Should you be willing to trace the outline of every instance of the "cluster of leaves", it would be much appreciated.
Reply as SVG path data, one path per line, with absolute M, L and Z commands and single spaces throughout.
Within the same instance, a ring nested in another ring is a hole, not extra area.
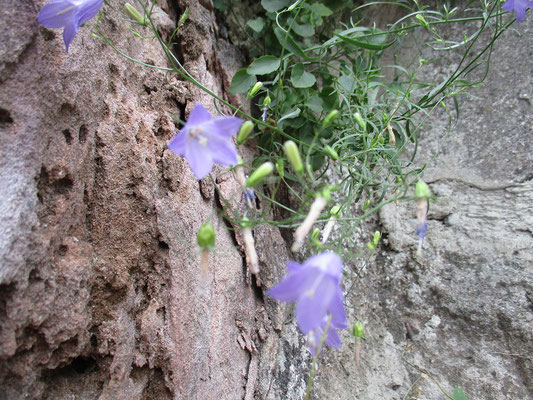
M 440 107 L 449 112 L 451 119 L 450 103 L 459 114 L 457 97 L 482 81 L 486 75 L 473 79 L 472 71 L 487 67 L 493 42 L 508 27 L 502 21 L 499 1 L 470 2 L 471 9 L 461 11 L 451 2 L 438 2 L 438 9 L 433 9 L 416 1 L 372 2 L 356 7 L 349 1 L 319 0 L 261 0 L 263 13 L 247 21 L 247 27 L 251 40 L 260 41 L 262 46 L 257 46 L 251 65 L 236 72 L 229 91 L 235 94 L 245 93 L 260 80 L 263 84 L 262 92 L 254 99 L 259 111 L 265 110 L 268 117 L 256 137 L 263 156 L 274 161 L 282 157 L 281 145 L 288 137 L 298 143 L 306 161 L 307 179 L 302 186 L 311 193 L 322 184 L 325 172 L 332 168 L 346 197 L 344 211 L 365 196 L 373 200 L 372 211 L 382 206 L 387 196 L 403 197 L 410 183 L 418 179 L 422 169 L 412 168 L 410 160 L 401 157 L 408 143 L 414 143 L 415 155 L 420 131 L 433 109 Z M 397 61 L 407 36 L 417 38 L 419 48 L 430 47 L 436 50 L 452 52 L 458 56 L 457 66 L 441 82 L 423 82 L 420 72 L 435 60 L 424 60 L 419 53 L 406 63 Z M 366 12 L 386 5 L 401 10 L 401 18 L 381 29 L 365 19 Z M 445 38 L 438 29 L 442 24 L 462 24 L 479 21 L 479 29 L 456 40 Z M 335 109 L 339 117 L 325 127 L 325 117 Z M 477 43 L 482 34 L 488 31 L 491 35 L 483 46 Z M 384 57 L 392 64 L 382 65 Z M 220 7 L 227 0 L 217 0 Z M 295 181 L 295 176 L 284 174 Z

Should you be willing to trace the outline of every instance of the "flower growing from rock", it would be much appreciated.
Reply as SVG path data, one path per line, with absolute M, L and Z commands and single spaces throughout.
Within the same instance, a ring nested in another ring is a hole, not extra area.
M 526 8 L 533 8 L 533 0 L 509 0 L 501 7 L 505 10 L 510 12 L 514 12 L 516 18 L 516 22 L 519 23 L 525 18 L 526 14 Z
M 288 273 L 282 281 L 267 292 L 268 295 L 278 300 L 288 302 L 296 302 L 296 319 L 301 332 L 308 336 L 308 342 L 311 352 L 315 352 L 320 342 L 321 336 L 331 314 L 331 323 L 329 327 L 325 343 L 333 347 L 341 347 L 341 342 L 336 329 L 346 329 L 346 316 L 343 304 L 343 294 L 340 285 L 343 267 L 342 261 L 338 255 L 332 252 L 324 252 L 309 258 L 302 264 L 291 261 L 287 264 Z
M 39 14 L 38 19 L 39 24 L 51 29 L 60 28 L 64 28 L 63 37 L 67 52 L 70 43 L 78 31 L 80 26 L 98 14 L 99 11 L 103 4 L 104 0 L 53 0 L 42 8 Z
M 169 149 L 177 154 L 185 157 L 189 163 L 190 167 L 197 179 L 203 179 L 210 173 L 213 167 L 214 163 L 230 166 L 237 165 L 237 152 L 235 147 L 230 138 L 235 135 L 243 122 L 240 118 L 234 117 L 220 117 L 213 119 L 209 113 L 203 106 L 198 104 L 193 109 L 186 123 L 176 136 L 172 139 L 168 145 Z

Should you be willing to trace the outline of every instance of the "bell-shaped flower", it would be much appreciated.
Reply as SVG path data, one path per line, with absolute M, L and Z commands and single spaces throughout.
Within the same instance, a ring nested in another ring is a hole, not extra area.
M 526 14 L 526 8 L 533 8 L 533 0 L 507 0 L 502 7 L 505 11 L 514 12 L 517 24 L 519 23 L 525 18 Z
M 186 123 L 174 138 L 169 142 L 168 147 L 170 150 L 186 158 L 196 178 L 200 180 L 206 177 L 211 171 L 215 162 L 223 165 L 232 166 L 237 164 L 237 153 L 235 145 L 231 142 L 231 137 L 235 135 L 243 122 L 240 118 L 234 117 L 220 117 L 213 119 L 207 110 L 201 105 L 197 104 L 192 111 Z
M 268 295 L 278 300 L 288 302 L 296 301 L 296 320 L 301 331 L 308 336 L 309 346 L 313 353 L 320 342 L 320 338 L 330 315 L 332 319 L 326 338 L 325 343 L 333 347 L 340 347 L 340 339 L 335 329 L 346 329 L 346 316 L 343 303 L 343 294 L 340 285 L 343 267 L 342 261 L 338 255 L 332 252 L 324 252 L 307 259 L 302 265 L 291 261 L 287 265 L 288 273 L 282 281 L 267 292 Z
M 64 28 L 63 37 L 67 52 L 70 43 L 78 31 L 80 26 L 92 18 L 97 15 L 105 0 L 53 0 L 42 8 L 39 14 L 38 19 L 39 24 L 51 29 L 60 28 Z

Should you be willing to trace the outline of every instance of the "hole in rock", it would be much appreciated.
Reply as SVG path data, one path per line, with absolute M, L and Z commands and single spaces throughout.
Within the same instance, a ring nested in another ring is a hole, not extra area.
M 88 133 L 88 130 L 85 124 L 82 124 L 79 129 L 79 133 L 78 138 L 80 143 L 84 143 L 86 141 Z
M 71 144 L 72 140 L 72 135 L 70 131 L 71 130 L 66 129 L 61 133 L 63 133 L 65 140 L 67 144 Z
M 5 109 L 1 108 L 0 109 L 0 124 L 6 124 L 13 123 L 13 120 L 9 111 Z

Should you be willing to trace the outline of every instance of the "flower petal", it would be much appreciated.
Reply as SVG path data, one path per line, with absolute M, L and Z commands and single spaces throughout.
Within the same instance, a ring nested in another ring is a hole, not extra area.
M 57 0 L 45 5 L 41 10 L 38 17 L 38 23 L 46 27 L 54 29 L 59 28 L 66 26 L 68 22 L 73 20 L 74 15 L 75 7 L 70 1 L 66 0 Z
M 337 286 L 333 297 L 331 302 L 329 306 L 329 311 L 332 315 L 332 321 L 331 326 L 338 329 L 344 329 L 347 327 L 346 323 L 347 319 L 343 303 L 343 296 L 341 288 Z
M 201 144 L 195 140 L 187 140 L 185 150 L 185 157 L 187 160 L 191 169 L 198 180 L 205 178 L 211 171 L 213 167 L 213 161 L 210 152 Z
M 300 268 L 299 270 L 288 273 L 281 282 L 267 291 L 268 295 L 278 300 L 287 302 L 296 301 L 304 292 L 310 288 L 315 279 L 317 279 L 317 275 L 316 271 Z
M 288 271 L 291 272 L 295 272 L 299 271 L 302 267 L 302 265 L 296 262 L 292 261 L 288 261 L 287 266 L 286 266 Z
M 196 104 L 190 114 L 186 124 L 187 125 L 193 126 L 202 124 L 207 122 L 211 120 L 211 116 L 207 110 L 200 104 Z
M 338 348 L 342 347 L 342 343 L 339 335 L 336 329 L 331 325 L 330 324 L 328 331 L 327 336 L 324 343 L 331 347 Z
M 313 256 L 309 258 L 304 262 L 304 266 L 317 268 L 329 275 L 337 284 L 339 282 L 342 275 L 343 264 L 341 259 L 336 253 L 327 251 Z
M 76 34 L 78 30 L 79 26 L 73 23 L 75 22 L 70 22 L 65 26 L 63 34 L 64 41 L 66 48 L 67 53 L 68 51 L 69 45 L 72 40 Z
M 179 155 L 184 156 L 186 151 L 186 144 L 188 137 L 188 136 L 183 130 L 179 132 L 171 139 L 171 140 L 167 146 L 170 150 Z
M 214 161 L 219 164 L 232 166 L 237 164 L 237 151 L 234 144 L 230 140 L 221 138 L 214 135 L 210 135 L 207 140 L 207 147 L 209 150 Z
M 83 24 L 92 18 L 97 15 L 100 9 L 103 5 L 103 0 L 86 0 L 79 8 L 77 13 L 78 21 L 78 26 Z
M 235 117 L 219 117 L 213 121 L 216 129 L 216 133 L 221 136 L 228 138 L 231 137 L 237 133 L 240 127 L 244 122 L 242 119 Z
M 315 282 L 316 286 L 311 292 L 304 292 L 299 298 L 296 309 L 296 318 L 301 331 L 305 334 L 314 328 L 323 324 L 323 320 L 326 314 L 332 300 L 335 294 L 336 286 L 332 279 L 324 275 L 320 278 L 319 276 L 320 282 Z

